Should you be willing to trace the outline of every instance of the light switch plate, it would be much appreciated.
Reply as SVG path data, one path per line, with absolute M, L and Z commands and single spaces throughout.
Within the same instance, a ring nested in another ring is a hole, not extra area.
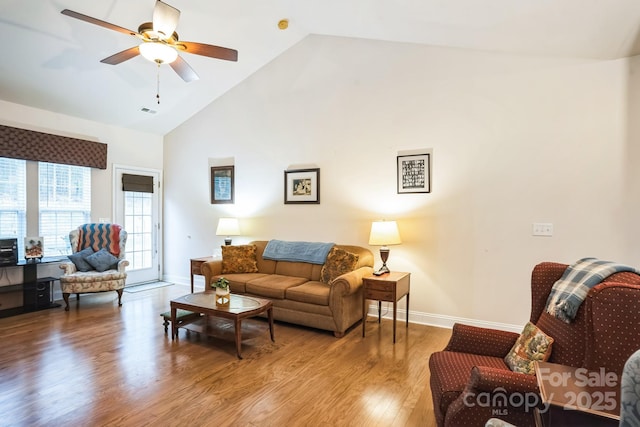
M 533 223 L 532 228 L 532 235 L 535 236 L 544 236 L 549 237 L 553 236 L 553 224 L 551 223 Z

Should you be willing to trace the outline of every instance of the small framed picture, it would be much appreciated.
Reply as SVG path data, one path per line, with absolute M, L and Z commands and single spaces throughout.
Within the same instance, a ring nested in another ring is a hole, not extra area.
M 290 170 L 284 172 L 284 204 L 300 204 L 304 203 L 311 204 L 320 204 L 320 168 L 308 169 Z
M 401 155 L 397 156 L 397 193 L 431 193 L 430 178 L 431 174 L 430 159 L 430 154 L 417 154 L 413 155 Z
M 223 166 L 219 167 L 211 167 L 211 204 L 215 204 L 234 203 L 234 166 Z
M 30 259 L 41 259 L 43 256 L 43 237 L 25 237 L 24 244 L 25 242 L 25 259 L 29 260 Z

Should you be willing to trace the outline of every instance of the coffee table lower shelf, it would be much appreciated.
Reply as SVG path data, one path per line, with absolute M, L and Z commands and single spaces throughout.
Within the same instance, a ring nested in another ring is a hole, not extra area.
M 204 328 L 203 333 L 208 327 L 208 316 L 229 319 L 233 321 L 234 325 L 234 334 L 236 347 L 237 357 L 242 360 L 241 349 L 242 339 L 241 335 L 242 329 L 241 325 L 243 319 L 254 317 L 266 312 L 268 319 L 271 340 L 275 343 L 273 315 L 273 308 L 271 300 L 232 294 L 231 299 L 229 304 L 225 306 L 217 305 L 215 301 L 215 294 L 212 292 L 199 292 L 186 295 L 176 299 L 170 302 L 171 310 L 172 339 L 178 339 L 178 328 L 187 326 L 187 323 L 179 324 L 177 320 L 177 315 L 178 309 L 187 310 L 196 313 L 203 313 L 205 324 L 199 327 L 195 324 L 191 324 L 189 329 L 200 328 Z

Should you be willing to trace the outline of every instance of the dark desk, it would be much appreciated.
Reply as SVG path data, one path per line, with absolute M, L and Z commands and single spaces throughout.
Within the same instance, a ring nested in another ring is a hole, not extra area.
M 22 268 L 22 282 L 0 286 L 0 317 L 7 317 L 28 312 L 58 307 L 61 305 L 53 302 L 53 284 L 57 279 L 53 277 L 46 277 L 38 278 L 37 275 L 38 266 L 63 261 L 67 258 L 57 258 L 46 258 L 36 261 L 21 261 L 14 265 L 0 267 L 0 270 L 8 268 Z

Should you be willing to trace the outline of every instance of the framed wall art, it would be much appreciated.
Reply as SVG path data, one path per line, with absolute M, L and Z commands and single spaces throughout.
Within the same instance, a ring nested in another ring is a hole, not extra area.
M 24 237 L 25 251 L 25 259 L 29 260 L 32 259 L 39 259 L 43 258 L 43 247 L 44 237 Z
M 320 204 L 320 168 L 308 169 L 289 170 L 284 172 L 284 204 L 300 204 L 304 203 L 311 204 Z
M 431 175 L 430 154 L 426 153 L 425 154 L 397 155 L 397 194 L 408 193 L 431 193 L 430 177 Z
M 234 166 L 221 166 L 217 167 L 211 167 L 211 204 L 215 204 L 234 203 Z

